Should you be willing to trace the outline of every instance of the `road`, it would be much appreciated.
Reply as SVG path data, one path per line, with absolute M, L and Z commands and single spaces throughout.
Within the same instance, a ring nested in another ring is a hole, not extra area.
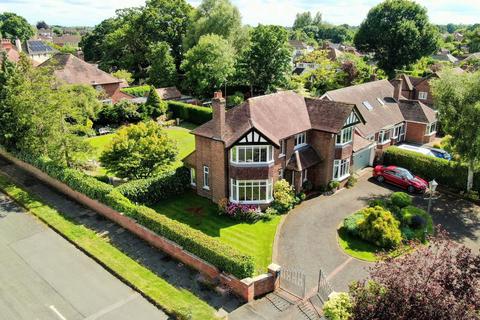
M 33 216 L 25 212 L 2 193 L 0 195 L 0 320 L 14 320 L 29 319 L 54 320 L 99 319 L 103 320 L 142 319 L 168 319 L 168 317 L 140 295 L 104 269 L 94 261 L 46 226 Z

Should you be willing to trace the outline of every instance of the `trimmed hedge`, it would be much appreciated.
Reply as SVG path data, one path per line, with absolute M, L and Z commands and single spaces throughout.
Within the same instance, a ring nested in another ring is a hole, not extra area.
M 117 189 L 81 172 L 56 165 L 51 161 L 18 155 L 16 156 L 29 163 L 53 177 L 63 182 L 75 190 L 103 203 L 133 219 L 141 225 L 181 246 L 186 250 L 208 262 L 220 269 L 241 279 L 252 276 L 254 272 L 254 262 L 252 256 L 244 254 L 224 243 L 184 224 L 160 214 L 148 207 L 135 205 Z
M 136 97 L 145 97 L 150 92 L 150 88 L 152 88 L 148 85 L 143 85 L 145 86 L 139 86 L 122 88 L 121 91 L 128 94 L 132 95 Z
M 168 111 L 173 113 L 174 118 L 180 118 L 184 120 L 195 124 L 200 125 L 212 119 L 212 109 L 207 107 L 202 107 L 177 101 L 167 101 L 168 105 Z
M 449 161 L 442 159 L 424 155 L 392 146 L 387 149 L 384 153 L 384 165 L 396 165 L 410 170 L 415 174 L 429 181 L 434 179 L 439 183 L 458 190 L 466 190 L 468 169 L 466 165 L 455 161 Z M 474 176 L 474 183 L 473 190 L 480 191 L 480 174 L 476 173 Z
M 134 202 L 150 205 L 172 197 L 172 196 L 181 194 L 185 191 L 190 180 L 190 174 L 188 169 L 184 167 L 180 167 L 175 171 L 168 172 L 159 176 L 145 179 L 134 180 L 121 185 L 117 189 L 120 193 L 129 199 Z

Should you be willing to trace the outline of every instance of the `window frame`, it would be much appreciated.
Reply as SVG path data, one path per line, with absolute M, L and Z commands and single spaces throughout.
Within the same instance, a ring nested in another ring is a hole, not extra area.
M 307 144 L 306 141 L 307 141 L 306 132 L 302 132 L 295 135 L 294 144 L 295 142 L 294 149 L 296 149 L 301 148 Z
M 280 142 L 280 151 L 279 158 L 284 157 L 286 154 L 286 140 L 284 139 L 283 138 Z
M 383 130 L 379 131 L 378 136 L 377 142 L 381 145 L 383 145 L 390 142 L 391 140 L 391 129 L 387 129 L 389 130 Z M 385 135 L 389 136 L 387 137 L 389 138 L 385 139 Z M 381 137 L 382 139 L 379 138 Z
M 428 92 L 423 91 L 419 91 L 418 98 L 420 100 L 427 100 L 428 98 Z
M 350 159 L 348 158 L 346 159 L 335 159 L 333 165 L 333 180 L 338 181 L 342 181 L 349 177 L 350 175 Z M 346 171 L 342 174 L 341 176 L 342 171 Z M 338 175 L 337 177 L 337 173 L 338 171 Z
M 209 167 L 205 165 L 203 167 L 203 189 L 208 190 L 210 190 L 210 186 L 209 171 Z
M 196 169 L 194 168 L 190 168 L 190 182 L 191 186 L 196 186 Z
M 230 202 L 242 204 L 267 204 L 273 202 L 273 183 L 272 179 L 260 180 L 237 180 L 232 178 L 230 181 Z M 250 200 L 246 200 L 247 196 L 250 191 Z M 255 194 L 258 196 L 258 199 L 253 199 Z M 258 188 L 257 193 L 255 193 L 255 188 Z M 262 194 L 266 195 L 263 199 Z M 245 200 L 241 200 L 243 197 Z
M 237 165 L 247 165 L 245 166 L 254 165 L 261 165 L 272 164 L 274 161 L 274 151 L 272 145 L 234 145 L 230 150 L 230 163 Z M 256 151 L 258 151 L 258 157 L 259 161 L 254 161 L 256 155 Z M 261 161 L 264 154 L 265 154 L 265 161 Z M 252 161 L 247 161 L 250 157 Z M 240 161 L 242 157 L 245 160 Z M 261 151 L 266 151 L 264 153 Z
M 336 145 L 338 146 L 342 146 L 351 143 L 353 140 L 354 130 L 354 126 L 350 126 L 342 129 L 339 134 L 336 135 Z
M 426 128 L 425 135 L 428 136 L 435 134 L 437 131 L 437 120 L 426 125 Z M 431 129 L 433 128 L 434 130 Z

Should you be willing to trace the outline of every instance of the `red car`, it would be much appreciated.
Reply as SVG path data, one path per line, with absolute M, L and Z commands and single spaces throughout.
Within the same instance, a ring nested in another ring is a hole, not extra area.
M 411 172 L 406 169 L 400 167 L 394 166 L 387 166 L 377 165 L 373 171 L 373 176 L 377 181 L 381 183 L 385 181 L 398 186 L 406 190 L 410 193 L 419 192 L 424 193 L 428 187 L 428 182 L 418 176 L 414 176 Z

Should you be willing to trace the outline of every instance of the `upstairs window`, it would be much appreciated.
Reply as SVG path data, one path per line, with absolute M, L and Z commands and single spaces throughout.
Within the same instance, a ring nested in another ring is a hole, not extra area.
M 296 135 L 295 136 L 295 148 L 298 148 L 305 145 L 306 143 L 306 133 L 304 132 Z
M 425 92 L 420 91 L 418 96 L 420 100 L 425 100 L 428 98 L 428 94 L 429 93 Z
M 254 164 L 269 163 L 273 162 L 273 147 L 268 145 L 244 145 L 240 146 L 234 146 L 231 150 L 230 156 L 230 160 L 232 163 L 245 164 Z
M 353 131 L 354 127 L 352 126 L 347 128 L 342 129 L 340 133 L 336 135 L 336 144 L 339 145 L 343 145 L 352 142 L 353 138 Z
M 209 168 L 208 166 L 204 166 L 203 169 L 203 188 L 208 190 L 210 189 L 209 176 Z

